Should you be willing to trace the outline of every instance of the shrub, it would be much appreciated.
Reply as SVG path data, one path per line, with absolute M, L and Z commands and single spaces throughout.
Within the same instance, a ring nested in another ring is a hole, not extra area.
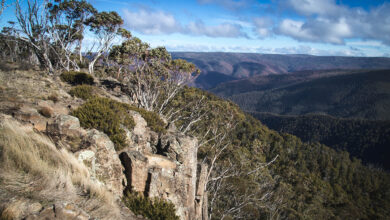
M 55 103 L 59 101 L 58 95 L 55 93 L 53 93 L 47 97 L 47 99 L 53 101 Z
M 128 105 L 111 100 L 112 99 L 98 97 L 90 99 L 76 110 L 72 112 L 72 115 L 79 118 L 81 126 L 88 128 L 94 128 L 102 131 L 107 134 L 114 143 L 116 150 L 122 150 L 125 146 L 125 141 L 126 137 L 125 130 L 120 126 L 122 125 L 129 129 L 133 129 L 135 125 L 133 118 L 128 114 Z
M 166 131 L 166 125 L 164 122 L 157 113 L 145 110 L 145 109 L 140 108 L 133 106 L 128 105 L 129 109 L 137 112 L 140 113 L 147 123 L 148 127 L 150 127 L 152 131 L 154 131 L 158 133 L 165 133 Z
M 146 197 L 139 193 L 133 192 L 127 192 L 123 199 L 124 204 L 137 215 L 141 215 L 152 220 L 179 220 L 179 217 L 175 213 L 175 209 L 174 205 L 170 202 L 160 198 L 153 198 L 153 199 Z
M 77 85 L 70 90 L 69 94 L 72 94 L 70 95 L 78 97 L 80 98 L 84 100 L 85 100 L 89 99 L 93 97 L 95 92 L 95 87 L 88 85 Z
M 157 113 L 148 111 L 137 107 L 115 101 L 107 98 L 98 97 L 88 99 L 87 102 L 71 113 L 76 117 L 78 117 L 82 126 L 88 128 L 95 128 L 107 134 L 116 146 L 116 150 L 122 150 L 125 146 L 125 141 L 126 137 L 124 129 L 121 128 L 121 125 L 125 126 L 128 130 L 134 129 L 135 123 L 129 112 L 129 110 L 139 112 L 146 121 L 149 127 L 154 131 L 158 133 L 166 133 L 166 127 L 164 122 Z
M 92 85 L 94 82 L 94 78 L 90 75 L 86 73 L 82 72 L 70 71 L 66 72 L 65 72 L 60 75 L 61 79 L 66 82 L 73 85 L 78 85 L 85 84 Z

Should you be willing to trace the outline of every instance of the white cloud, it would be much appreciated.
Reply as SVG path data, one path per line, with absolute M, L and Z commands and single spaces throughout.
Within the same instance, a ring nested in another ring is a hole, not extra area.
M 320 56 L 366 56 L 366 54 L 365 54 L 359 50 L 350 49 L 336 50 L 329 50 L 317 49 L 310 46 L 304 45 L 299 45 L 301 46 L 291 47 L 269 48 L 264 47 L 260 47 L 256 50 L 260 53 L 281 54 L 306 54 Z
M 281 21 L 278 27 L 275 31 L 279 34 L 290 36 L 296 39 L 301 41 L 322 42 L 337 44 L 344 44 L 344 39 L 348 38 L 353 36 L 351 28 L 346 22 L 346 18 L 340 18 L 336 21 L 322 18 L 320 19 L 309 20 L 305 22 L 292 20 L 290 19 L 285 19 Z
M 201 21 L 197 21 L 199 22 L 193 22 L 189 23 L 187 27 L 185 28 L 185 32 L 194 35 L 204 35 L 210 37 L 228 37 L 232 38 L 241 37 L 246 37 L 246 36 L 241 30 L 241 26 L 236 24 L 233 24 L 225 23 L 213 26 L 207 26 Z
M 307 16 L 315 14 L 320 15 L 338 14 L 344 10 L 336 5 L 334 0 L 289 0 L 285 3 L 287 7 L 290 7 L 297 12 L 303 15 Z
M 264 38 L 269 36 L 272 34 L 272 30 L 273 22 L 270 18 L 264 17 L 256 17 L 258 18 L 254 18 L 253 23 L 254 27 L 253 29 L 256 34 L 261 38 Z
M 242 30 L 242 26 L 238 24 L 224 22 L 226 23 L 215 25 L 206 25 L 203 21 L 191 22 L 185 25 L 177 21 L 177 20 L 173 15 L 166 12 L 141 9 L 137 11 L 124 10 L 125 26 L 132 30 L 145 34 L 155 35 L 166 34 L 179 33 L 187 35 L 205 36 L 212 37 L 225 37 L 229 38 L 248 37 Z
M 141 9 L 136 12 L 130 11 L 126 9 L 124 11 L 125 25 L 132 30 L 136 30 L 143 33 L 148 34 L 161 34 L 172 33 L 181 31 L 181 26 L 176 20 L 172 14 L 169 14 L 162 11 L 148 11 Z
M 359 39 L 379 41 L 390 46 L 390 3 L 385 3 L 380 6 L 373 8 L 368 11 L 361 8 L 349 8 L 343 5 L 338 4 L 333 0 L 290 0 L 284 5 L 301 16 L 300 19 L 285 19 L 281 20 L 274 30 L 278 34 L 289 36 L 300 41 L 321 42 L 336 44 L 344 44 L 346 39 L 358 38 Z

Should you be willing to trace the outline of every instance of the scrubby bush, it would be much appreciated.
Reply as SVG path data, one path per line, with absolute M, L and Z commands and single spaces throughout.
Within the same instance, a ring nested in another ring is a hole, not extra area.
M 73 96 L 75 96 L 84 100 L 87 100 L 93 97 L 95 93 L 95 87 L 94 87 L 90 85 L 77 85 L 70 90 L 69 94 Z
M 140 113 L 147 123 L 148 127 L 150 127 L 152 131 L 154 131 L 158 133 L 165 133 L 166 131 L 166 125 L 164 122 L 157 113 L 133 106 L 128 105 L 129 109 L 137 112 Z
M 61 79 L 66 82 L 73 85 L 78 85 L 85 84 L 92 85 L 94 82 L 94 78 L 90 75 L 86 73 L 82 72 L 70 71 L 66 72 L 65 72 L 60 75 Z
M 160 198 L 153 198 L 153 199 L 146 197 L 139 193 L 133 192 L 127 192 L 123 200 L 126 206 L 136 214 L 141 215 L 152 220 L 179 220 L 179 217 L 175 213 L 175 209 L 174 205 L 170 202 Z
M 90 99 L 84 104 L 71 113 L 76 117 L 78 117 L 82 126 L 88 128 L 94 128 L 102 131 L 107 134 L 114 143 L 116 150 L 122 150 L 125 146 L 125 141 L 126 137 L 125 130 L 120 126 L 122 125 L 128 129 L 133 129 L 135 125 L 133 118 L 127 113 L 128 109 L 126 104 L 120 103 L 110 99 L 106 98 L 101 98 L 99 97 Z
M 121 126 L 121 125 L 130 130 L 134 128 L 135 123 L 128 111 L 136 111 L 140 113 L 142 117 L 144 117 L 148 125 L 153 131 L 161 133 L 161 132 L 165 132 L 165 124 L 156 113 L 147 111 L 130 105 L 118 102 L 107 98 L 98 97 L 88 99 L 88 101 L 71 113 L 76 117 L 78 117 L 82 126 L 88 128 L 95 128 L 107 134 L 114 143 L 117 150 L 121 150 L 125 145 L 126 136 L 125 131 Z

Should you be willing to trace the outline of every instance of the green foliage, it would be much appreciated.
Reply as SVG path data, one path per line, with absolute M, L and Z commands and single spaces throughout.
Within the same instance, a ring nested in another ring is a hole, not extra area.
M 285 116 L 273 114 L 252 112 L 251 114 L 269 127 L 278 131 L 292 134 L 297 136 L 306 142 L 319 142 L 338 150 L 343 150 L 348 151 L 351 155 L 360 159 L 365 163 L 374 164 L 389 170 L 390 168 L 390 162 L 388 159 L 390 152 L 388 146 L 390 146 L 390 121 L 377 121 L 358 119 L 343 119 L 330 116 L 313 114 L 301 116 Z
M 166 125 L 164 122 L 157 113 L 133 106 L 129 105 L 127 105 L 128 109 L 140 113 L 147 123 L 148 127 L 150 127 L 152 131 L 159 133 L 165 133 L 166 131 Z
M 91 98 L 95 95 L 95 87 L 94 87 L 90 85 L 77 85 L 70 90 L 69 94 L 73 96 L 75 96 L 84 100 L 87 100 Z
M 336 117 L 351 118 L 361 118 L 373 120 L 389 120 L 390 102 L 390 77 L 388 77 L 389 70 L 377 70 L 373 71 L 362 71 L 359 73 L 348 73 L 333 76 L 311 79 L 312 76 L 301 77 L 298 81 L 291 76 L 292 74 L 262 78 L 272 81 L 259 86 L 255 85 L 247 86 L 245 81 L 234 87 L 250 87 L 258 90 L 249 92 L 236 90 L 240 93 L 229 95 L 229 99 L 233 101 L 246 111 L 268 112 L 285 115 L 301 115 L 309 113 L 325 113 Z M 229 84 L 224 88 L 219 88 L 219 94 L 224 95 L 224 89 L 229 90 L 226 94 L 237 91 L 229 91 L 233 86 Z
M 104 32 L 115 32 L 119 27 L 119 26 L 123 24 L 123 20 L 119 15 L 117 12 L 113 11 L 109 12 L 102 12 L 96 13 L 90 18 L 86 20 L 86 24 L 90 27 L 90 31 L 92 31 L 96 33 L 97 34 Z
M 152 220 L 179 220 L 179 217 L 175 213 L 175 209 L 174 205 L 170 202 L 160 198 L 153 198 L 153 199 L 146 197 L 139 193 L 133 192 L 131 194 L 129 191 L 123 199 L 125 205 L 137 215 L 141 215 Z
M 125 126 L 128 129 L 133 129 L 135 125 L 133 118 L 128 114 L 128 105 L 121 103 L 115 101 L 107 98 L 100 98 L 96 98 L 90 99 L 84 104 L 74 111 L 73 110 L 72 115 L 79 118 L 81 126 L 88 128 L 94 128 L 104 132 L 108 135 L 115 145 L 116 150 L 121 150 L 125 145 L 126 134 L 123 128 L 121 128 L 121 125 Z
M 220 219 L 226 209 L 234 206 L 234 195 L 243 195 L 243 190 L 241 186 L 250 186 L 250 192 L 261 198 L 261 191 L 269 190 L 271 197 L 266 201 L 255 202 L 245 208 L 249 210 L 245 215 L 243 219 L 259 219 L 256 213 L 262 212 L 261 216 L 276 214 L 281 218 L 296 219 L 386 219 L 390 214 L 390 199 L 389 195 L 390 177 L 388 173 L 362 165 L 360 161 L 355 158 L 351 158 L 346 151 L 336 151 L 324 145 L 317 143 L 304 143 L 297 137 L 287 134 L 281 134 L 266 127 L 253 117 L 245 114 L 234 104 L 216 97 L 198 89 L 187 88 L 173 100 L 171 107 L 175 109 L 184 108 L 183 115 L 188 116 L 194 111 L 193 106 L 185 108 L 191 102 L 204 96 L 204 119 L 194 125 L 192 131 L 199 137 L 203 136 L 208 129 L 216 124 L 223 126 L 229 124 L 237 124 L 228 135 L 228 141 L 232 143 L 232 147 L 228 147 L 216 162 L 221 170 L 229 169 L 236 165 L 245 173 L 262 163 L 270 161 L 278 155 L 275 162 L 261 170 L 262 175 L 242 175 L 228 180 L 225 184 L 221 185 L 220 194 L 214 201 L 212 218 Z M 204 145 L 199 151 L 200 160 L 213 154 L 213 149 Z M 176 124 L 180 127 L 186 120 L 179 120 Z M 271 207 L 278 207 L 279 211 L 275 213 Z M 268 188 L 264 188 L 264 183 L 271 183 Z
M 147 111 L 133 106 L 115 101 L 107 98 L 98 97 L 88 99 L 87 102 L 71 113 L 76 117 L 78 117 L 82 126 L 88 128 L 95 128 L 107 134 L 114 143 L 117 150 L 121 150 L 125 145 L 125 141 L 126 137 L 125 132 L 121 125 L 130 130 L 134 128 L 135 123 L 128 111 L 134 111 L 139 112 L 146 121 L 149 127 L 155 132 L 162 133 L 166 131 L 165 124 L 156 113 Z
M 70 84 L 75 85 L 80 85 L 85 84 L 90 85 L 94 84 L 94 78 L 90 75 L 86 73 L 82 72 L 70 71 L 66 72 L 63 72 L 60 76 L 62 80 Z

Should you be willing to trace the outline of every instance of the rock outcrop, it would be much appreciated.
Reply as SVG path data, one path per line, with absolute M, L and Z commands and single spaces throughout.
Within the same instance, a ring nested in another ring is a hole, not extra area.
M 168 130 L 168 132 L 159 136 L 148 128 L 146 122 L 137 112 L 133 114 L 136 125 L 134 129 L 129 135 L 130 142 L 129 147 L 123 150 L 120 154 L 120 158 L 124 167 L 129 190 L 140 192 L 149 197 L 159 197 L 171 201 L 177 209 L 176 214 L 182 219 L 195 219 L 195 197 L 197 173 L 197 153 L 198 143 L 196 138 L 189 137 L 182 134 L 173 129 Z
M 88 168 L 92 179 L 104 185 L 116 195 L 121 197 L 126 183 L 126 179 L 123 173 L 124 170 L 120 160 L 115 150 L 113 143 L 106 134 L 95 129 L 90 130 L 86 130 L 80 127 L 80 123 L 78 118 L 68 115 L 58 115 L 53 122 L 47 125 L 47 132 L 50 137 L 57 142 L 57 145 L 66 147 L 69 150 L 73 152 L 78 160 L 84 163 Z
M 83 177 L 94 186 L 100 187 L 115 198 L 115 207 L 117 207 L 125 189 L 139 192 L 151 198 L 158 197 L 171 201 L 176 206 L 176 214 L 183 220 L 199 219 L 200 207 L 204 207 L 198 198 L 204 197 L 197 187 L 197 155 L 198 143 L 196 138 L 190 137 L 178 132 L 176 128 L 171 125 L 166 133 L 158 134 L 150 129 L 144 118 L 138 112 L 130 111 L 136 125 L 132 130 L 122 127 L 126 134 L 127 147 L 117 153 L 113 143 L 105 133 L 94 129 L 81 128 L 79 119 L 70 115 L 70 112 L 82 104 L 83 100 L 73 97 L 65 92 L 70 90 L 69 85 L 50 79 L 37 75 L 25 77 L 21 72 L 14 80 L 8 80 L 13 89 L 6 99 L 0 101 L 0 113 L 4 113 L 7 117 L 18 121 L 18 126 L 27 126 L 30 133 L 34 133 L 43 137 L 57 154 L 69 155 L 69 163 L 64 168 L 68 174 L 76 171 L 83 170 Z M 111 219 L 103 213 L 93 211 L 101 204 L 88 206 L 84 199 L 89 199 L 88 189 L 84 188 L 83 181 L 73 180 L 71 188 L 66 176 L 60 176 L 64 179 L 60 186 L 53 180 L 52 186 L 60 192 L 62 188 L 69 187 L 65 193 L 71 194 L 66 198 L 59 195 L 53 200 L 54 190 L 45 195 L 44 186 L 37 185 L 29 193 L 36 191 L 46 201 L 36 200 L 12 195 L 12 190 L 6 194 L 2 193 L 0 188 L 0 195 L 8 198 L 0 201 L 0 210 L 8 207 L 10 201 L 25 201 L 18 203 L 11 203 L 22 213 L 15 219 L 94 219 L 97 213 L 100 219 Z M 122 84 L 111 80 L 100 84 L 104 97 L 108 97 L 121 102 L 129 103 L 129 99 L 122 91 Z M 138 219 L 124 205 L 115 219 Z M 27 87 L 27 79 L 32 80 L 36 86 L 19 91 L 16 87 Z M 57 94 L 53 100 L 48 98 L 53 94 Z M 47 195 L 53 199 L 48 201 Z M 76 166 L 84 168 L 78 170 Z M 34 185 L 28 185 L 29 189 Z

